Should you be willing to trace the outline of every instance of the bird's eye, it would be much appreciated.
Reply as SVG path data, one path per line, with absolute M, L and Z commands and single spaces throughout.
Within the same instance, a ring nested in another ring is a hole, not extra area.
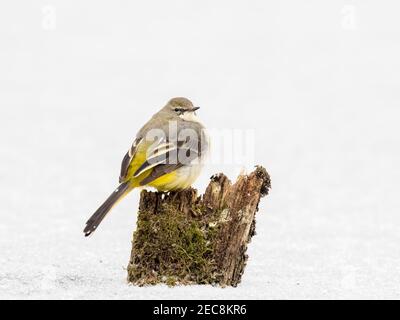
M 175 112 L 179 113 L 183 113 L 184 111 L 184 109 L 182 108 L 175 108 L 175 110 L 174 108 Z

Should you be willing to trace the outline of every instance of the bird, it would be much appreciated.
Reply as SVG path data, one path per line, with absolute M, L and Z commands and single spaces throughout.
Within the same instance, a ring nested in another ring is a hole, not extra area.
M 180 191 L 191 187 L 201 173 L 206 155 L 209 147 L 209 139 L 206 129 L 195 112 L 201 108 L 194 105 L 189 99 L 182 97 L 177 97 L 169 100 L 139 131 L 131 146 L 123 158 L 120 171 L 119 185 L 113 192 L 88 220 L 84 229 L 84 233 L 86 237 L 92 234 L 115 205 L 134 189 L 148 186 L 156 189 L 160 192 Z

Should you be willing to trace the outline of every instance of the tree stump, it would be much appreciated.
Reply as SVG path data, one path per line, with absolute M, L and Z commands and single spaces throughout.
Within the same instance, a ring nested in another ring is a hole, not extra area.
M 225 286 L 238 286 L 248 258 L 246 254 L 247 246 L 255 232 L 255 214 L 258 210 L 260 198 L 267 195 L 271 186 L 269 174 L 263 167 L 257 167 L 255 171 L 249 175 L 240 175 L 236 183 L 232 184 L 226 176 L 222 174 L 214 175 L 203 196 L 198 196 L 196 189 L 190 189 L 180 192 L 163 193 L 157 192 L 142 191 L 139 208 L 137 228 L 133 235 L 131 258 L 128 267 L 128 281 L 140 286 L 164 283 L 171 286 L 177 285 L 206 284 Z

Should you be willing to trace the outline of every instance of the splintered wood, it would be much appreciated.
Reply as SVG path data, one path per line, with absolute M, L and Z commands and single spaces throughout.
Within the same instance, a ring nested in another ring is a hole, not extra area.
M 255 217 L 261 197 L 266 196 L 271 186 L 269 174 L 263 167 L 258 167 L 249 175 L 240 175 L 233 185 L 224 174 L 219 174 L 212 177 L 204 195 L 198 197 L 196 189 L 190 189 L 178 192 L 165 193 L 142 191 L 139 208 L 137 228 L 133 236 L 131 257 L 128 267 L 128 281 L 140 286 L 164 283 L 171 285 L 207 284 L 225 286 L 237 286 L 241 279 L 248 258 L 246 254 L 247 246 L 255 232 Z

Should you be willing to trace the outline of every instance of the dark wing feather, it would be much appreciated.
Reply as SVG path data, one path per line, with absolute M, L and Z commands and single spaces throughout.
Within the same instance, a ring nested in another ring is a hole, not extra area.
M 152 171 L 149 176 L 148 176 L 140 182 L 140 186 L 144 186 L 150 183 L 164 175 L 165 175 L 174 171 L 182 167 L 184 165 L 182 164 L 175 164 L 177 165 L 169 164 L 163 164 L 155 167 Z
M 149 170 L 152 169 L 150 174 L 146 178 L 141 181 L 140 185 L 146 185 L 164 175 L 174 171 L 184 166 L 189 165 L 201 156 L 204 145 L 200 143 L 206 143 L 204 136 L 198 137 L 192 137 L 183 141 L 174 142 L 166 140 L 161 140 L 152 146 L 147 159 L 136 171 L 133 176 L 137 177 Z M 126 154 L 122 163 L 121 170 L 120 181 L 124 181 L 127 175 L 130 163 L 135 155 L 136 149 L 141 140 L 142 139 L 137 139 L 133 145 L 130 151 Z
M 122 162 L 121 167 L 119 182 L 122 183 L 126 178 L 128 173 L 129 167 L 134 156 L 135 156 L 138 144 L 140 143 L 142 139 L 138 138 L 137 138 L 132 145 L 130 149 L 125 155 Z
M 130 157 L 129 152 L 127 152 L 123 159 L 121 166 L 120 176 L 119 178 L 119 182 L 121 183 L 125 180 L 128 169 L 132 158 Z
M 138 168 L 134 174 L 134 177 L 138 177 L 146 171 L 161 165 L 175 165 L 179 164 L 186 165 L 190 165 L 193 161 L 199 157 L 200 149 L 198 139 L 193 139 L 185 141 L 180 141 L 173 143 L 166 141 L 161 141 L 156 145 L 154 146 L 152 151 L 148 156 L 147 160 Z

